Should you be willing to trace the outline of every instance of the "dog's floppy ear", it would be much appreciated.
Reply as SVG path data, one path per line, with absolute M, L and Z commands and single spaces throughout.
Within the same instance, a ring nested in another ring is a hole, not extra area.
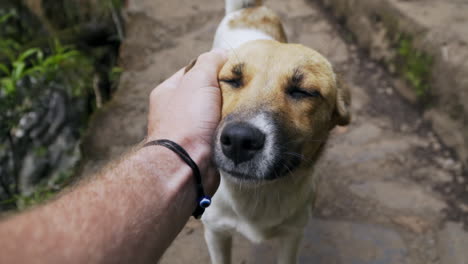
M 334 125 L 344 126 L 349 124 L 351 120 L 350 106 L 351 104 L 351 96 L 349 88 L 346 84 L 342 79 L 338 77 L 337 80 L 337 89 L 336 104 L 335 109 L 333 113 L 333 121 Z
M 191 70 L 194 66 L 196 63 L 198 58 L 193 59 L 185 68 L 184 73 L 184 74 Z

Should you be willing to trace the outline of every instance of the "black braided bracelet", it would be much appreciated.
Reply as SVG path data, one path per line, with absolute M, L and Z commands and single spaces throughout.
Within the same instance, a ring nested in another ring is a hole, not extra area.
M 166 139 L 157 140 L 151 141 L 146 143 L 143 147 L 160 145 L 167 148 L 171 150 L 175 153 L 192 169 L 195 179 L 196 183 L 197 199 L 197 206 L 192 215 L 197 219 L 200 219 L 206 208 L 210 206 L 211 202 L 211 197 L 205 195 L 201 176 L 200 171 L 196 163 L 191 159 L 189 155 L 181 146 L 174 142 Z

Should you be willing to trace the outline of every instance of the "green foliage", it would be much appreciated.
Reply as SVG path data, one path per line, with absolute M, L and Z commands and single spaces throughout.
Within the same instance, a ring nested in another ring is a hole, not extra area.
M 6 201 L 0 202 L 0 204 L 14 204 L 27 206 L 51 196 L 52 192 L 49 185 L 39 185 L 37 190 L 29 195 L 21 195 L 18 190 L 18 175 L 22 157 L 26 153 L 21 149 L 25 146 L 16 146 L 13 136 L 19 125 L 21 118 L 30 112 L 48 108 L 45 98 L 53 92 L 59 91 L 66 94 L 69 99 L 86 97 L 92 90 L 92 77 L 95 69 L 93 58 L 87 57 L 71 46 L 63 45 L 58 40 L 51 38 L 49 45 L 44 47 L 27 48 L 31 40 L 17 33 L 23 28 L 19 22 L 17 13 L 13 10 L 6 13 L 0 10 L 0 154 L 8 153 L 12 163 L 3 163 L 0 178 L 1 186 L 10 197 Z M 31 144 L 32 152 L 39 157 L 46 157 L 49 151 L 44 145 Z
M 4 134 L 9 132 L 19 120 L 22 115 L 31 110 L 37 97 L 47 92 L 50 87 L 51 83 L 61 83 L 60 87 L 73 96 L 79 96 L 84 94 L 90 90 L 90 78 L 93 68 L 92 62 L 84 57 L 76 50 L 67 46 L 62 46 L 56 39 L 48 55 L 42 50 L 38 48 L 32 48 L 16 54 L 6 53 L 0 50 L 0 57 L 6 57 L 5 63 L 0 63 L 0 100 L 2 103 L 0 106 L 0 121 L 5 124 L 9 125 L 0 129 L 0 133 Z M 14 50 L 12 46 L 7 52 Z
M 46 186 L 38 185 L 40 186 L 37 186 L 33 193 L 29 195 L 19 195 L 15 197 L 17 198 L 10 201 L 16 203 L 17 206 L 19 210 L 23 210 L 35 205 L 40 204 L 52 198 L 56 192 Z
M 113 83 L 118 83 L 118 82 L 123 71 L 123 69 L 119 67 L 115 66 L 116 67 L 113 67 L 109 73 L 108 79 Z
M 39 167 L 38 174 L 25 179 L 33 179 L 31 183 L 57 174 L 63 168 L 50 163 L 53 156 L 66 160 L 68 156 L 78 159 L 75 153 L 65 153 L 78 142 L 79 135 L 86 125 L 87 119 L 94 106 L 93 88 L 101 92 L 107 100 L 114 89 L 122 71 L 119 67 L 112 68 L 116 62 L 117 49 L 119 42 L 123 35 L 120 12 L 122 0 L 85 1 L 74 0 L 68 1 L 42 0 L 43 17 L 37 17 L 20 0 L 8 9 L 0 9 L 0 192 L 0 200 L 0 209 L 24 208 L 49 198 L 64 185 L 45 180 L 38 185 L 36 190 L 30 194 L 22 194 L 18 183 L 26 157 L 43 162 Z M 55 135 L 66 136 L 66 146 L 54 146 Z M 56 109 L 64 109 L 65 113 L 55 117 Z M 64 179 L 71 173 L 67 167 Z M 53 102 L 48 98 L 60 98 Z M 52 124 L 59 124 L 51 130 Z M 63 45 L 63 43 L 73 43 L 73 45 Z M 73 166 L 72 162 L 65 166 Z
M 414 48 L 412 44 L 412 39 L 409 37 L 400 37 L 398 44 L 398 54 L 400 58 L 401 63 L 399 71 L 403 74 L 406 80 L 414 87 L 415 91 L 418 96 L 422 97 L 427 95 L 430 88 L 429 84 L 430 72 L 432 65 L 432 58 L 428 55 Z
M 14 16 L 14 14 L 12 13 L 6 13 L 8 14 L 1 15 L 0 18 L 0 24 L 4 24 L 7 20 Z
M 49 181 L 45 181 L 38 184 L 32 193 L 28 194 L 18 194 L 7 200 L 1 201 L 0 200 L 0 204 L 12 204 L 16 206 L 19 210 L 23 210 L 28 208 L 42 203 L 53 198 L 62 189 L 66 186 L 73 173 L 71 170 L 60 173 L 57 178 L 56 177 Z
M 21 45 L 21 43 L 25 43 L 32 38 L 30 37 L 35 33 L 33 30 L 23 18 L 16 8 L 11 8 L 9 9 L 0 9 L 0 47 L 3 52 L 5 48 L 13 47 L 17 50 Z M 1 46 L 2 42 L 9 42 L 7 47 Z
M 44 157 L 47 153 L 47 149 L 45 147 L 41 146 L 39 148 L 38 146 L 35 150 L 35 155 L 40 157 Z

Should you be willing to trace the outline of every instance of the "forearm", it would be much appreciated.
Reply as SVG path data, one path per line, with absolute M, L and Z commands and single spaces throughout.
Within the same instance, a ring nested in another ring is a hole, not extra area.
M 62 197 L 46 205 L 12 218 L 0 224 L 0 247 L 3 252 L 0 256 L 0 263 L 18 263 L 35 261 L 45 263 L 144 263 L 153 262 L 159 258 L 185 224 L 195 207 L 195 187 L 190 168 L 180 161 L 174 153 L 162 147 L 149 147 L 138 150 L 110 168 L 105 169 L 103 173 L 92 179 L 87 183 L 83 183 Z
M 0 263 L 151 263 L 157 260 L 182 228 L 192 213 L 196 205 L 196 189 L 191 169 L 174 153 L 163 147 L 145 147 L 131 154 L 112 166 L 104 169 L 101 174 L 92 177 L 48 204 L 23 213 L 0 222 Z M 218 85 L 217 74 L 227 58 L 223 51 L 214 51 L 201 55 L 193 68 L 185 74 L 182 69 L 151 91 L 147 135 L 150 140 L 165 138 L 175 141 L 185 148 L 200 168 L 206 193 L 213 195 L 219 183 L 219 173 L 209 162 L 211 148 L 210 143 L 221 117 L 221 92 Z

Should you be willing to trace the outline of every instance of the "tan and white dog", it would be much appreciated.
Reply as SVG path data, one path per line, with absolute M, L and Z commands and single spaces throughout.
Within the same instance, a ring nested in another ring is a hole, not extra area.
M 232 233 L 238 232 L 254 243 L 274 239 L 278 241 L 278 263 L 295 263 L 304 227 L 307 223 L 314 194 L 314 179 L 312 172 L 315 161 L 322 151 L 330 130 L 337 125 L 347 125 L 350 120 L 349 106 L 350 98 L 348 90 L 340 86 L 330 63 L 316 51 L 298 44 L 288 44 L 280 19 L 269 9 L 263 6 L 261 0 L 226 0 L 226 15 L 220 24 L 215 36 L 214 47 L 231 50 L 228 60 L 218 75 L 223 98 L 222 117 L 215 140 L 215 161 L 221 173 L 221 183 L 211 205 L 202 218 L 212 263 L 230 263 Z

